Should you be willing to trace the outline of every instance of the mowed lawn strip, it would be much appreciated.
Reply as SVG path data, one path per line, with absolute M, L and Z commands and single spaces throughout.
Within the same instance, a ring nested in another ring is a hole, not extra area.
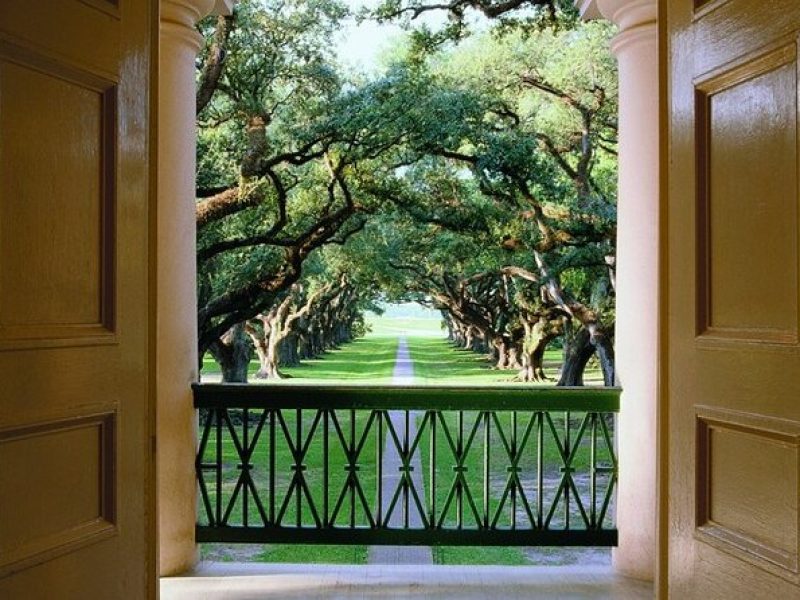
M 251 360 L 248 370 L 249 374 L 248 383 L 267 384 L 273 383 L 305 385 L 312 384 L 344 384 L 356 382 L 382 384 L 391 383 L 398 341 L 396 336 L 369 334 L 364 337 L 327 352 L 318 358 L 303 360 L 299 366 L 291 367 L 281 367 L 281 371 L 288 377 L 278 380 L 255 379 L 255 374 L 260 366 L 257 360 Z M 203 375 L 219 375 L 219 367 L 208 354 L 203 361 Z
M 489 385 L 520 384 L 516 380 L 517 369 L 503 370 L 495 369 L 485 355 L 456 347 L 442 336 L 437 337 L 414 337 L 412 353 L 415 370 L 415 384 L 458 385 Z M 558 381 L 563 355 L 561 349 L 550 349 L 545 352 L 544 364 L 547 381 L 530 385 L 553 386 Z M 595 360 L 591 361 L 587 367 L 584 378 L 585 385 L 603 385 L 602 376 Z
M 415 368 L 415 383 L 491 385 L 509 381 L 513 375 L 490 369 L 490 364 L 479 355 L 470 351 L 456 349 L 444 338 L 416 338 L 408 338 L 409 350 Z M 468 547 L 441 546 L 432 548 L 434 564 L 451 564 L 522 565 L 528 564 L 521 549 L 514 547 Z M 437 513 L 440 514 L 449 493 L 453 478 L 454 457 L 441 431 L 437 437 L 436 494 Z M 476 479 L 482 472 L 482 452 L 470 451 L 466 462 L 467 476 L 476 503 L 480 508 L 483 486 Z M 421 443 L 426 503 L 430 495 L 430 429 L 426 426 Z M 448 414 L 446 422 L 451 434 L 455 436 L 458 429 L 456 414 Z M 456 504 L 454 499 L 447 513 L 446 525 L 454 524 Z M 471 523 L 473 518 L 468 503 L 464 500 L 465 523 Z M 466 434 L 474 418 L 466 418 L 465 429 Z
M 285 382 L 310 383 L 323 383 L 360 381 L 380 383 L 391 383 L 397 347 L 397 337 L 367 336 L 300 367 L 285 370 L 293 377 Z M 227 544 L 201 544 L 201 556 L 208 560 L 251 560 L 272 562 L 367 564 L 367 546 L 342 546 L 271 544 L 254 547 L 247 545 L 247 551 L 237 551 L 237 547 Z M 307 467 L 305 474 L 317 511 L 321 513 L 323 505 L 323 459 L 322 426 L 321 421 L 304 461 Z M 335 429 L 332 423 L 329 429 L 329 459 L 330 483 L 328 499 L 330 512 L 334 507 L 346 481 L 345 457 Z M 276 484 L 279 507 L 291 481 L 293 460 L 281 425 L 276 423 Z M 367 498 L 372 500 L 376 487 L 376 457 L 375 436 L 372 432 L 367 438 L 359 460 L 359 478 Z M 266 425 L 261 440 L 253 457 L 253 476 L 266 509 L 268 500 L 268 464 L 267 447 L 268 433 Z M 233 443 L 227 432 L 223 437 L 223 485 L 227 498 L 235 486 L 239 473 L 239 460 Z M 296 410 L 283 410 L 283 416 L 287 430 L 294 440 L 297 423 Z M 307 436 L 313 424 L 316 411 L 302 411 L 302 436 Z M 337 411 L 345 438 L 349 442 L 349 417 L 345 411 Z M 292 499 L 282 521 L 294 524 L 296 517 L 296 501 Z M 359 440 L 369 414 L 357 413 L 356 435 Z M 303 524 L 313 524 L 312 514 L 304 497 L 302 504 Z M 241 500 L 232 513 L 229 522 L 233 524 L 242 522 Z M 343 524 L 349 517 L 349 495 L 336 521 Z M 251 502 L 249 508 L 251 523 L 257 523 L 259 518 L 255 503 Z M 213 452 L 216 441 L 213 430 L 208 443 L 208 452 Z M 357 524 L 366 525 L 363 513 L 357 512 Z M 214 486 L 209 484 L 209 492 L 214 502 Z M 205 511 L 200 503 L 199 508 L 202 520 Z M 256 426 L 250 425 L 251 435 Z
M 369 335 L 299 366 L 283 369 L 289 378 L 280 381 L 288 384 L 391 383 L 399 335 L 406 335 L 415 371 L 415 384 L 503 386 L 514 383 L 515 371 L 496 371 L 480 354 L 455 348 L 428 321 L 411 319 L 393 319 L 375 322 Z M 273 562 L 306 562 L 366 564 L 367 546 L 263 545 L 241 547 L 205 543 L 201 549 L 204 558 L 215 560 L 257 560 Z M 521 548 L 491 548 L 445 547 L 434 549 L 434 561 L 439 564 L 530 564 Z M 474 447 L 466 462 L 468 483 L 478 508 L 482 510 L 483 486 L 482 442 L 484 430 L 480 424 Z M 438 452 L 436 502 L 439 511 L 450 490 L 455 461 L 440 431 Z M 322 442 L 319 434 L 306 456 L 308 482 L 318 510 L 322 507 Z M 331 510 L 345 482 L 344 458 L 339 441 L 331 437 L 329 506 Z M 359 474 L 365 492 L 370 500 L 375 486 L 375 438 L 370 435 L 359 460 L 362 467 Z M 289 485 L 293 460 L 278 428 L 278 489 L 285 493 Z M 226 434 L 224 442 L 225 488 L 232 491 L 239 472 L 234 446 Z M 556 444 L 546 428 L 544 451 L 546 477 L 558 478 L 561 462 Z M 508 461 L 499 436 L 494 431 L 491 441 L 491 456 L 492 473 L 504 474 Z M 553 381 L 544 385 L 554 385 L 562 351 L 552 350 L 546 354 L 547 374 Z M 429 434 L 425 430 L 421 443 L 427 502 L 429 486 Z M 490 482 L 490 508 L 498 505 L 506 482 L 500 477 Z M 535 439 L 528 442 L 529 456 L 521 462 L 524 477 L 532 477 L 535 470 L 533 459 Z M 573 466 L 581 470 L 588 464 L 588 436 L 581 445 Z M 268 471 L 253 473 L 266 502 Z M 283 414 L 289 432 L 293 435 L 296 427 L 295 411 L 285 410 Z M 252 462 L 267 465 L 266 445 L 261 445 Z M 506 435 L 510 435 L 511 413 L 498 414 Z M 457 430 L 457 415 L 451 414 L 445 419 L 452 436 Z M 303 416 L 303 431 L 307 433 L 315 416 L 307 410 Z M 467 434 L 474 421 L 476 413 L 465 413 L 464 427 Z M 522 435 L 530 416 L 518 416 L 518 436 Z M 292 523 L 296 514 L 293 500 L 283 519 Z M 563 414 L 552 416 L 559 434 L 563 433 Z M 510 512 L 507 505 L 499 522 L 500 526 L 509 524 Z M 447 524 L 455 523 L 455 502 L 448 511 Z M 303 507 L 303 522 L 311 524 L 312 518 L 308 506 Z M 587 384 L 600 376 L 596 369 L 587 373 Z M 232 524 L 241 518 L 241 508 L 237 506 L 231 518 Z M 570 425 L 574 433 L 579 426 L 579 418 L 573 418 Z M 254 505 L 251 501 L 250 510 L 251 519 L 258 516 Z M 357 430 L 361 429 L 366 418 L 357 420 Z M 258 364 L 253 360 L 251 374 L 257 370 Z M 342 417 L 342 428 L 347 429 L 346 419 Z M 213 433 L 208 448 L 213 448 Z M 331 426 L 330 436 L 337 435 Z M 470 510 L 465 502 L 465 514 Z
M 483 385 L 495 383 L 502 372 L 481 367 L 480 359 L 476 362 L 474 353 L 453 348 L 445 339 L 408 338 L 409 350 L 415 367 L 415 379 L 422 379 L 421 383 L 465 385 Z M 434 561 L 438 564 L 483 564 L 510 565 L 531 564 L 520 547 L 439 547 L 434 549 Z M 503 495 L 507 481 L 506 469 L 510 462 L 497 429 L 497 423 L 491 420 L 490 451 L 489 513 L 493 519 Z M 438 422 L 435 501 L 439 517 L 451 493 L 454 477 L 455 456 L 446 439 L 441 422 Z M 477 427 L 473 444 L 464 463 L 466 482 L 480 515 L 482 515 L 485 484 L 483 465 L 484 423 L 480 422 Z M 544 513 L 548 510 L 561 474 L 562 458 L 546 421 L 543 448 L 544 477 L 551 482 L 544 496 Z M 519 464 L 526 489 L 536 476 L 536 426 L 534 425 L 525 447 L 524 457 Z M 426 490 L 430 491 L 430 429 L 427 423 L 420 441 Z M 590 453 L 590 442 L 587 434 L 580 445 L 571 466 L 579 472 L 588 472 Z M 496 415 L 508 443 L 512 443 L 513 413 L 503 412 Z M 472 432 L 479 414 L 474 411 L 465 412 L 461 426 L 465 443 Z M 459 430 L 458 414 L 452 411 L 445 416 L 445 424 L 455 443 Z M 517 414 L 516 437 L 519 444 L 533 415 Z M 497 523 L 499 527 L 509 526 L 511 517 L 511 501 L 507 498 Z M 467 527 L 474 526 L 476 521 L 465 495 L 463 505 L 464 522 Z M 454 496 L 446 512 L 445 524 L 455 525 L 457 504 Z M 563 438 L 565 413 L 552 414 L 553 424 L 558 434 Z M 570 426 L 573 438 L 578 430 L 583 413 L 570 418 Z M 532 512 L 536 515 L 536 497 L 533 493 L 527 498 Z M 518 500 L 517 518 L 525 520 Z M 601 451 L 597 454 L 600 460 L 608 460 L 607 454 Z

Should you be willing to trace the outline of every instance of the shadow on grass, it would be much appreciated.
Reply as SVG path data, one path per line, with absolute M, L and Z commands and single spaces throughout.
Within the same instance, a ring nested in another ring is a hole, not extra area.
M 416 383 L 498 385 L 517 383 L 518 369 L 497 370 L 486 354 L 480 354 L 455 346 L 446 339 L 428 338 L 408 338 L 409 348 L 414 364 Z M 530 384 L 540 386 L 553 386 L 558 381 L 563 360 L 561 349 L 549 349 L 545 352 L 544 369 L 547 380 Z M 589 365 L 585 373 L 584 380 L 587 385 L 602 385 L 602 375 L 596 362 Z

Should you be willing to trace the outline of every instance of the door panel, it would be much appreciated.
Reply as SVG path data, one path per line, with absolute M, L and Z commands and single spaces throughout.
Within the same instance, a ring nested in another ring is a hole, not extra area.
M 152 25 L 157 17 L 157 2 L 90 0 L 35 1 L 7 0 L 0 3 L 0 378 L 0 598 L 143 598 L 154 593 L 153 474 L 150 438 L 152 427 L 148 345 L 151 323 L 149 303 L 149 210 L 152 182 L 149 166 L 149 97 Z
M 666 337 L 667 341 L 666 393 L 669 415 L 669 590 L 674 598 L 794 596 L 798 594 L 800 541 L 798 510 L 800 489 L 800 259 L 798 119 L 798 35 L 800 28 L 800 5 L 794 0 L 780 0 L 768 3 L 752 0 L 702 1 L 678 0 L 667 3 L 669 160 L 666 253 L 667 276 Z
M 3 86 L 0 137 L 6 141 L 0 171 L 5 199 L 0 210 L 0 348 L 35 347 L 81 343 L 114 342 L 114 268 L 115 156 L 116 84 L 89 72 L 44 61 L 37 53 L 6 44 L 0 47 L 0 80 Z M 57 167 L 43 170 L 43 164 Z

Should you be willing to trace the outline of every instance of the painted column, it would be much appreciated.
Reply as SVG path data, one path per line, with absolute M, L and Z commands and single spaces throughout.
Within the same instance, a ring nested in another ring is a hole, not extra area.
M 652 581 L 655 573 L 656 545 L 658 317 L 659 85 L 656 0 L 585 0 L 578 3 L 585 19 L 603 17 L 619 26 L 619 32 L 610 45 L 619 63 L 619 182 L 618 197 L 616 351 L 619 382 L 623 389 L 617 434 L 620 470 L 617 504 L 619 546 L 614 552 L 614 566 L 619 574 Z
M 177 574 L 193 567 L 198 559 L 194 535 L 196 486 L 194 469 L 195 441 L 195 414 L 190 385 L 197 380 L 197 315 L 195 255 L 195 157 L 196 135 L 195 106 L 195 59 L 203 41 L 195 28 L 196 23 L 215 8 L 215 0 L 162 0 L 160 8 L 160 39 L 158 125 L 157 293 L 156 385 L 160 558 L 161 575 Z

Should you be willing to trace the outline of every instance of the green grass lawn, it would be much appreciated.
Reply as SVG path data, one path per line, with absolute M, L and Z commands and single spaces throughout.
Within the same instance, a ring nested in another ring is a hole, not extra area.
M 395 361 L 398 338 L 371 335 L 325 354 L 322 358 L 306 362 L 302 366 L 284 370 L 292 377 L 284 383 L 352 383 L 356 381 L 380 383 L 390 383 Z M 367 546 L 284 545 L 263 545 L 251 549 L 246 557 L 223 544 L 202 544 L 201 551 L 202 558 L 216 560 L 252 560 L 272 562 L 342 563 L 366 564 Z M 345 472 L 345 458 L 331 426 L 329 455 L 331 479 L 329 501 L 332 508 L 344 484 Z M 321 480 L 323 448 L 319 434 L 309 449 L 306 462 L 308 468 L 307 477 L 317 508 L 323 505 Z M 360 474 L 360 480 L 367 491 L 375 489 L 375 459 L 376 453 L 374 436 L 368 436 L 360 459 L 363 469 Z M 223 460 L 226 465 L 223 478 L 225 489 L 232 490 L 238 475 L 238 460 L 232 441 L 226 435 L 223 441 Z M 292 459 L 287 445 L 280 443 L 275 465 L 283 476 L 277 480 L 277 487 L 283 494 L 288 490 Z M 267 490 L 268 471 L 264 469 L 255 469 L 254 477 L 260 489 Z M 262 443 L 252 459 L 256 465 L 267 465 L 266 444 Z M 293 411 L 284 411 L 287 429 L 294 434 L 297 421 Z M 303 418 L 303 430 L 308 432 L 314 418 L 311 410 Z M 231 515 L 231 523 L 237 523 L 242 517 L 241 501 Z M 292 523 L 297 513 L 293 501 L 284 518 Z M 305 505 L 303 515 L 304 522 L 311 523 L 311 513 Z M 209 449 L 214 448 L 215 439 L 212 432 L 209 442 Z M 250 515 L 257 515 L 255 504 L 250 505 Z M 279 430 L 277 437 L 278 441 L 284 440 Z M 360 434 L 361 424 L 357 424 L 357 434 Z
M 460 385 L 514 385 L 515 371 L 498 371 L 479 354 L 454 348 L 445 338 L 436 319 L 407 316 L 373 320 L 369 335 L 284 372 L 291 377 L 280 382 L 289 384 L 362 383 L 391 384 L 399 336 L 406 337 L 414 367 L 415 384 Z M 250 545 L 243 551 L 221 544 L 202 544 L 201 551 L 203 558 L 214 560 L 251 560 L 273 562 L 343 563 L 366 564 L 369 549 L 364 546 L 268 545 Z M 440 547 L 432 549 L 436 564 L 493 564 L 510 565 L 531 564 L 520 547 Z M 469 484 L 478 506 L 482 506 L 483 491 L 482 446 L 483 432 L 480 424 L 475 447 L 466 462 Z M 319 434 L 310 447 L 306 460 L 308 481 L 318 507 L 322 507 L 322 443 Z M 450 487 L 454 459 L 440 434 L 440 453 L 437 470 L 436 502 L 442 508 Z M 337 440 L 331 439 L 329 456 L 331 478 L 330 507 L 335 503 L 345 481 L 345 457 Z M 375 469 L 376 441 L 371 434 L 362 452 L 360 478 L 369 498 L 375 487 Z M 224 445 L 224 486 L 229 490 L 234 487 L 238 471 L 238 460 L 231 440 L 226 438 Z M 279 444 L 278 463 L 278 489 L 284 492 L 288 489 L 292 460 L 287 445 Z M 508 460 L 496 431 L 490 440 L 492 473 L 504 473 Z M 560 460 L 555 442 L 546 434 L 544 448 L 545 464 L 551 465 L 545 475 L 557 478 Z M 555 381 L 561 356 L 561 350 L 551 350 L 546 353 L 546 373 Z M 490 507 L 499 503 L 504 483 L 502 479 L 490 481 Z M 588 463 L 588 441 L 581 448 L 574 466 L 582 470 Z M 262 444 L 252 461 L 258 465 L 267 465 L 266 444 Z M 429 461 L 429 444 L 426 430 L 421 444 L 423 465 Z M 254 473 L 260 489 L 267 490 L 267 469 Z M 295 432 L 295 411 L 284 411 L 288 431 Z M 520 464 L 529 477 L 535 468 L 532 451 L 529 458 Z M 499 417 L 506 434 L 510 436 L 510 413 Z M 283 518 L 291 523 L 296 515 L 293 501 Z M 446 421 L 452 433 L 458 426 L 454 413 Z M 311 514 L 306 505 L 302 508 L 303 521 L 311 524 Z M 218 371 L 212 359 L 207 359 L 205 373 Z M 241 517 L 241 502 L 230 518 L 233 524 Z M 303 419 L 304 432 L 311 426 L 312 410 Z M 466 413 L 465 427 L 469 428 L 475 419 L 475 414 Z M 454 503 L 448 512 L 447 522 L 455 522 L 455 507 Z M 507 508 L 499 523 L 508 524 L 511 512 Z M 426 491 L 430 488 L 429 473 L 424 469 Z M 599 379 L 596 367 L 587 380 Z M 520 436 L 527 422 L 520 422 L 518 431 Z M 257 361 L 252 361 L 251 374 L 258 368 Z M 250 515 L 258 515 L 251 500 Z M 557 431 L 563 431 L 563 422 L 557 421 Z M 577 420 L 570 424 L 577 430 Z M 532 439 L 527 448 L 534 448 Z
M 271 562 L 366 564 L 367 546 L 293 545 L 279 544 L 267 544 L 250 547 L 247 557 L 237 553 L 226 544 L 201 544 L 201 557 L 211 560 L 250 560 Z M 304 460 L 306 467 L 304 474 L 317 513 L 321 519 L 324 505 L 323 488 L 323 461 L 322 424 L 319 423 Z M 333 511 L 345 486 L 346 474 L 344 467 L 346 460 L 333 425 L 329 431 L 329 486 L 328 493 L 329 513 Z M 293 459 L 282 426 L 278 423 L 276 427 L 276 515 L 280 510 L 291 484 Z M 251 472 L 265 510 L 269 513 L 267 431 L 266 426 L 251 461 L 254 466 Z M 236 483 L 239 473 L 239 459 L 230 436 L 226 433 L 223 437 L 223 498 L 227 501 Z M 359 460 L 364 469 L 358 474 L 367 494 L 376 488 L 376 452 L 374 435 L 368 435 Z M 291 440 L 296 441 L 297 418 L 295 410 L 283 410 L 282 415 Z M 281 522 L 292 524 L 296 523 L 297 512 L 296 495 L 292 494 Z M 315 523 L 307 498 L 302 495 L 301 508 L 301 524 L 311 526 Z M 313 425 L 315 411 L 304 411 L 300 439 L 306 439 Z M 243 503 L 241 495 L 227 522 L 232 525 L 242 525 Z M 250 496 L 248 504 L 250 524 L 259 524 L 261 521 L 255 501 Z M 343 525 L 350 518 L 348 494 L 335 522 Z M 355 436 L 360 437 L 367 417 L 356 412 Z M 213 457 L 216 440 L 213 428 L 209 438 L 206 456 Z M 213 507 L 216 495 L 213 481 L 208 479 L 208 491 Z M 368 524 L 362 511 L 356 510 L 356 523 L 360 525 Z M 208 522 L 203 504 L 198 503 L 201 524 Z M 340 416 L 340 425 L 348 435 L 350 422 Z M 256 416 L 261 411 L 253 411 Z M 256 427 L 252 424 L 251 433 Z
M 327 352 L 319 358 L 303 361 L 300 366 L 281 368 L 288 378 L 279 381 L 283 384 L 356 383 L 390 384 L 398 340 L 401 336 L 407 338 L 414 362 L 415 384 L 460 385 L 501 385 L 515 383 L 516 370 L 496 370 L 486 356 L 470 351 L 456 348 L 445 338 L 440 319 L 427 316 L 381 317 L 368 312 L 367 320 L 371 330 L 367 335 L 338 349 Z M 549 380 L 535 385 L 554 385 L 558 379 L 562 356 L 561 349 L 552 349 L 545 352 L 545 373 Z M 602 374 L 594 361 L 589 363 L 584 380 L 587 385 L 602 385 Z M 219 378 L 219 367 L 209 355 L 205 355 L 202 374 L 206 378 Z M 274 383 L 269 381 L 255 379 L 254 374 L 259 369 L 258 361 L 253 359 L 249 368 L 249 383 Z
M 440 385 L 500 385 L 520 382 L 515 381 L 517 370 L 496 370 L 485 356 L 472 351 L 456 348 L 445 338 L 425 338 L 408 336 L 409 348 L 414 364 L 416 382 L 423 384 L 428 383 Z M 562 352 L 559 348 L 545 351 L 545 373 L 549 381 L 534 384 L 552 386 L 557 382 L 562 359 Z M 586 384 L 602 385 L 602 376 L 597 365 L 590 363 L 584 379 Z
M 483 461 L 486 449 L 484 420 L 475 423 L 479 416 L 476 411 L 464 411 L 462 425 L 464 444 L 475 430 L 474 439 L 464 462 L 466 484 L 481 518 L 484 510 L 484 494 L 488 492 L 490 520 L 494 519 L 499 510 L 497 524 L 501 527 L 511 525 L 512 501 L 510 495 L 502 502 L 509 481 L 507 469 L 511 461 L 498 431 L 499 425 L 508 444 L 521 444 L 534 415 L 518 414 L 515 433 L 512 412 L 497 412 L 497 421 L 491 420 L 489 442 L 489 479 L 485 478 Z M 441 547 L 433 550 L 437 564 L 502 564 L 506 565 L 529 564 L 521 547 L 489 547 L 483 548 Z M 445 438 L 442 422 L 438 422 L 435 498 L 438 515 L 444 510 L 455 481 L 454 467 L 458 463 L 454 453 Z M 544 492 L 542 510 L 545 518 L 556 495 L 556 489 L 561 477 L 562 457 L 549 425 L 545 420 L 542 449 Z M 537 457 L 537 424 L 534 420 L 518 464 L 528 504 L 535 518 L 537 511 L 537 499 L 534 484 L 538 476 Z M 590 435 L 584 435 L 570 466 L 575 469 L 575 475 L 588 483 L 591 448 Z M 431 476 L 428 467 L 430 459 L 430 430 L 427 424 L 421 435 L 420 445 L 424 482 L 427 493 L 431 488 Z M 443 421 L 456 444 L 459 429 L 458 413 L 448 411 Z M 453 526 L 457 525 L 457 501 L 453 496 L 446 511 L 445 524 Z M 462 509 L 466 526 L 471 527 L 477 523 L 465 494 Z M 553 425 L 560 439 L 564 439 L 565 423 L 564 416 L 553 414 Z M 610 454 L 601 440 L 597 447 L 597 461 L 611 464 Z M 516 515 L 518 525 L 523 527 L 530 523 L 523 510 L 522 502 L 518 497 Z M 582 414 L 570 418 L 570 428 L 573 444 L 583 418 Z M 563 511 L 560 503 L 552 524 L 558 527 L 563 517 Z M 569 512 L 575 524 L 581 521 L 574 501 Z M 604 492 L 606 480 L 599 478 L 600 487 Z M 585 502 L 589 498 L 585 488 L 581 494 Z
M 473 352 L 456 349 L 445 339 L 409 337 L 407 341 L 414 366 L 415 382 L 454 385 L 500 385 L 513 383 L 515 372 L 495 370 L 480 356 Z M 521 548 L 511 547 L 438 547 L 433 549 L 434 561 L 438 564 L 487 564 L 510 565 L 530 564 Z M 482 456 L 483 425 L 479 425 L 475 445 L 466 462 L 468 483 L 477 504 L 481 507 L 484 483 Z M 438 506 L 443 507 L 452 482 L 453 453 L 444 445 L 437 460 L 437 475 L 436 498 Z M 558 466 L 561 462 L 557 446 L 550 435 L 545 435 L 544 464 L 551 465 L 546 475 L 551 478 L 558 477 Z M 492 473 L 502 473 L 508 461 L 498 434 L 494 433 L 490 439 Z M 561 358 L 561 350 L 551 350 L 546 353 L 546 374 L 552 379 L 557 379 L 558 373 L 557 365 Z M 588 439 L 581 446 L 573 466 L 579 470 L 586 469 L 589 463 L 589 444 Z M 490 485 L 490 506 L 496 509 L 502 495 L 503 481 L 493 481 Z M 421 445 L 423 465 L 429 461 L 429 436 L 424 431 Z M 511 427 L 510 414 L 499 414 L 506 435 L 510 437 Z M 520 463 L 524 474 L 535 472 L 532 454 L 529 459 Z M 475 421 L 476 413 L 466 413 L 464 421 L 465 431 L 469 431 Z M 457 415 L 451 414 L 446 421 L 451 432 L 457 431 Z M 499 521 L 501 525 L 510 523 L 510 511 L 509 507 Z M 449 510 L 448 522 L 455 523 L 455 504 Z M 430 474 L 426 469 L 424 473 L 426 490 L 430 488 Z M 521 437 L 527 423 L 519 422 L 517 435 Z M 564 430 L 563 422 L 556 420 L 557 431 L 562 435 Z M 580 423 L 574 418 L 570 424 L 575 431 Z M 533 448 L 531 439 L 528 447 Z
M 439 318 L 407 316 L 403 317 L 385 317 L 376 315 L 372 313 L 368 313 L 366 321 L 371 330 L 371 334 L 377 336 L 398 336 L 444 338 L 446 333 L 442 326 L 442 322 Z
M 394 367 L 398 340 L 397 335 L 381 335 L 372 333 L 367 336 L 347 344 L 338 349 L 331 350 L 316 359 L 306 360 L 296 367 L 285 367 L 280 370 L 289 377 L 277 382 L 283 384 L 339 384 L 359 382 L 363 383 L 390 384 Z M 219 375 L 219 367 L 210 356 L 205 356 L 203 363 L 202 375 Z M 252 360 L 249 369 L 249 383 L 267 384 L 276 382 L 257 379 L 253 376 L 259 367 L 258 360 Z
M 330 351 L 318 358 L 305 361 L 298 367 L 286 368 L 282 371 L 290 377 L 280 382 L 292 384 L 325 383 L 329 384 L 363 382 L 382 384 L 391 383 L 397 349 L 398 340 L 397 336 L 389 336 L 370 334 L 364 338 L 358 339 L 343 346 L 339 349 Z
M 445 338 L 409 338 L 408 342 L 410 354 L 414 362 L 415 381 L 421 384 L 430 383 L 440 385 L 496 385 L 514 383 L 517 372 L 513 370 L 495 370 L 485 356 L 472 351 L 456 348 Z M 546 361 L 552 365 L 545 370 L 551 379 L 557 379 L 557 367 L 553 366 L 561 359 L 561 350 L 548 350 L 546 354 Z

